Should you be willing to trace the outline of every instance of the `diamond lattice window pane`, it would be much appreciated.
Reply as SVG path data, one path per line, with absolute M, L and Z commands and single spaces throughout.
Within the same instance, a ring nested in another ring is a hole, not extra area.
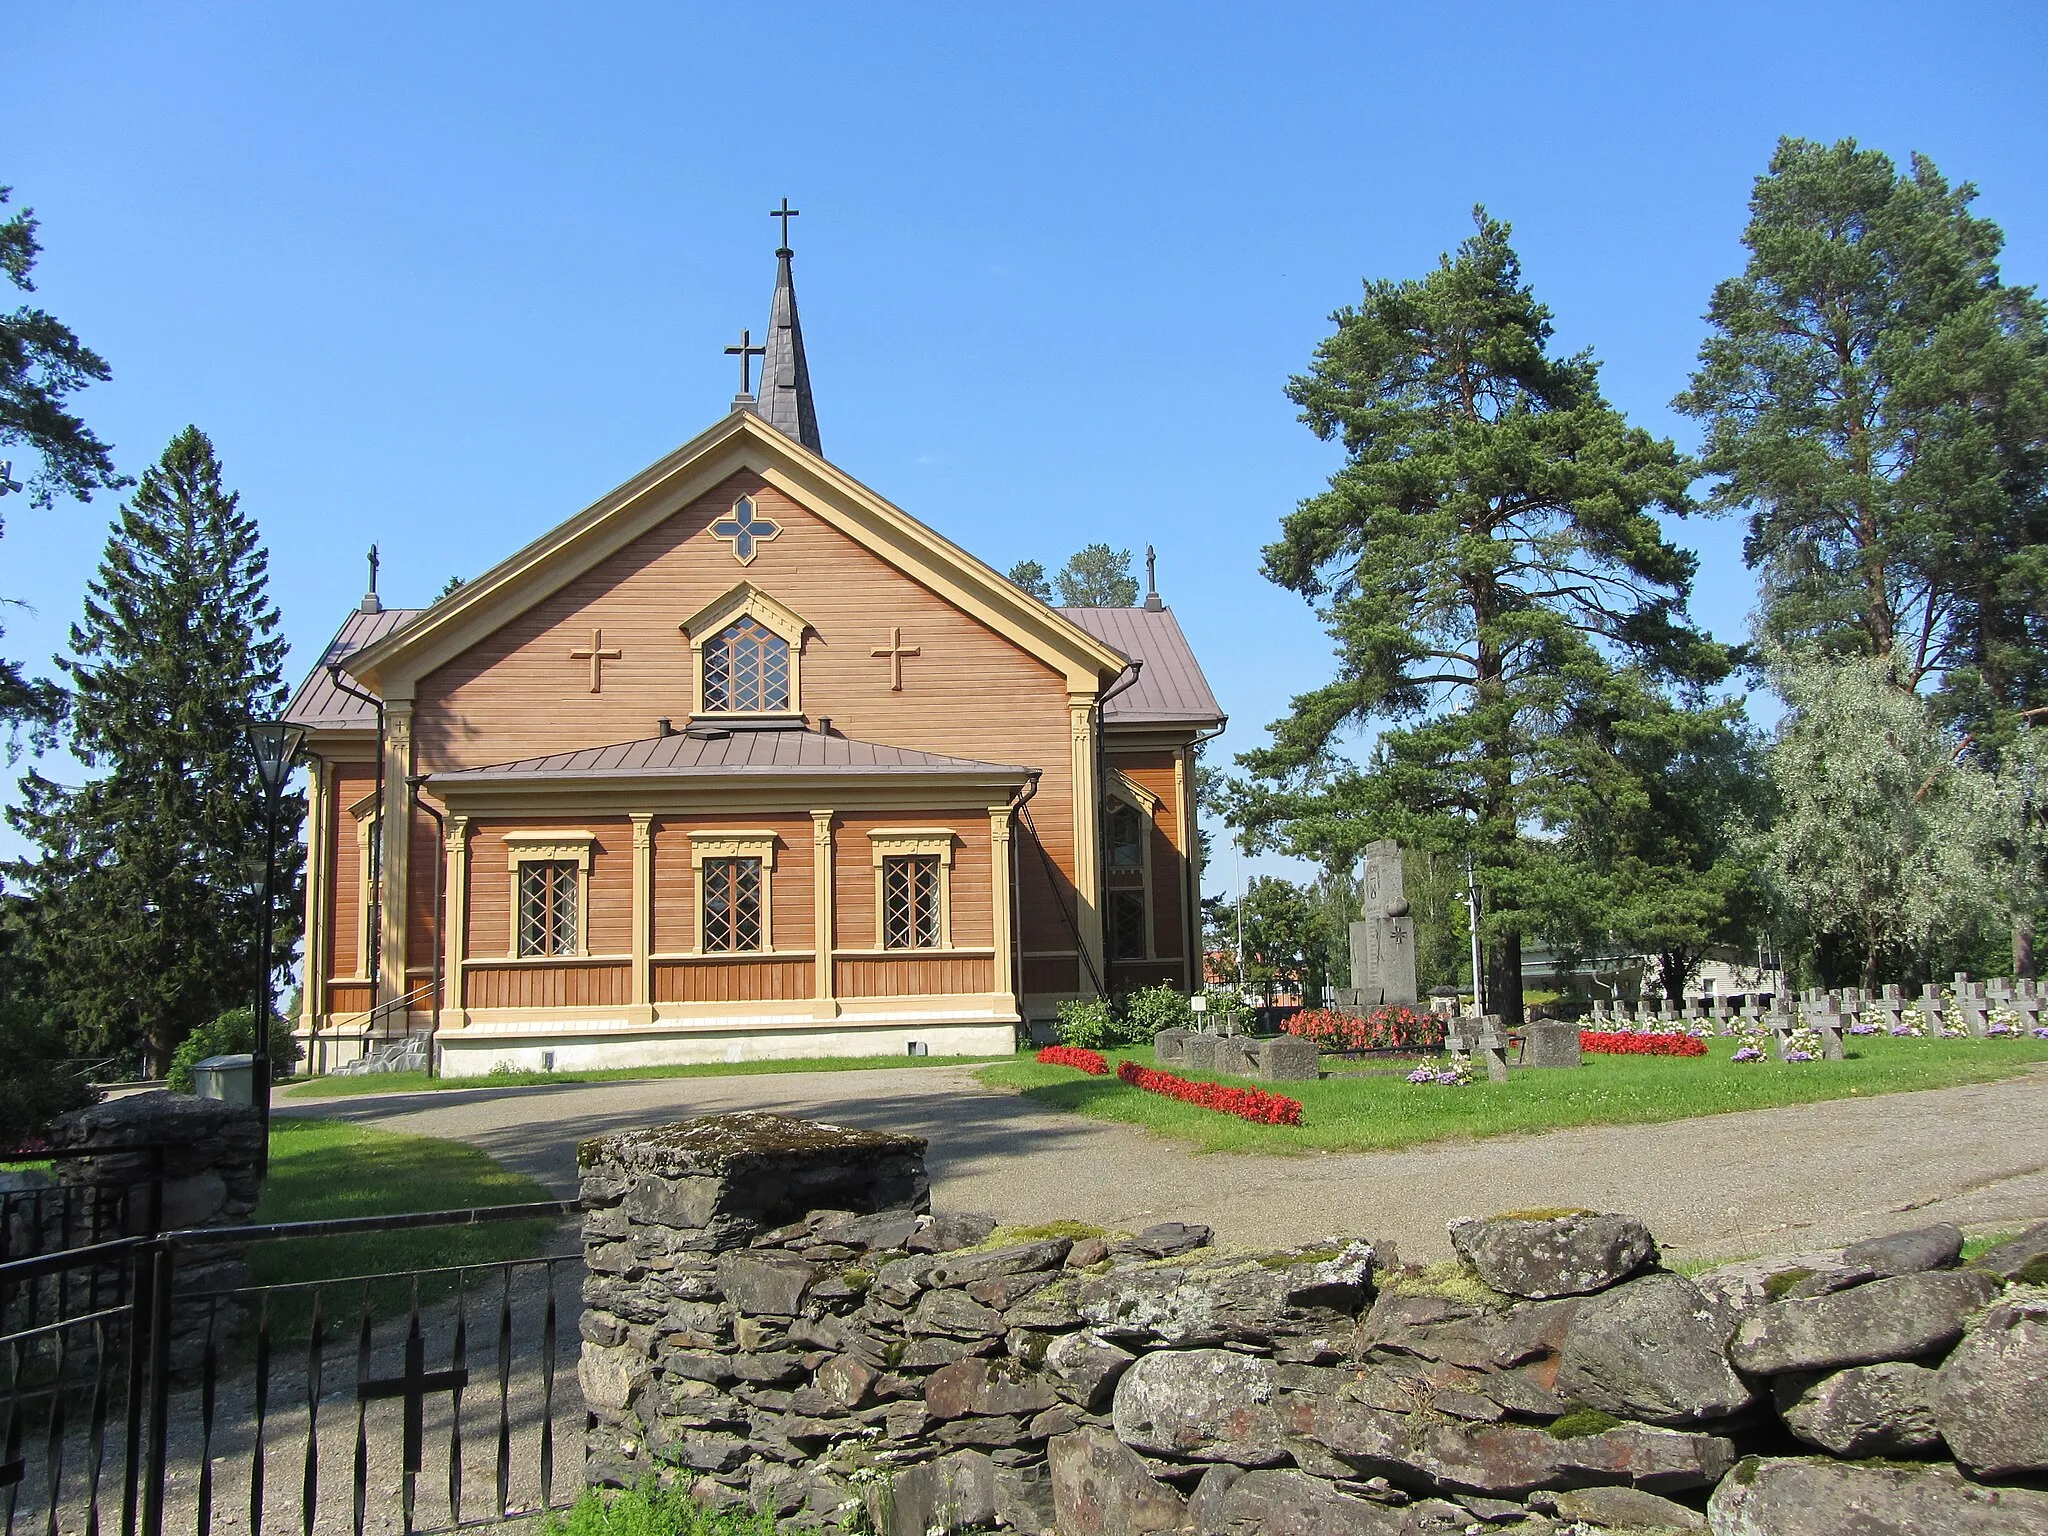
M 1144 959 L 1146 950 L 1145 939 L 1146 904 L 1142 892 L 1112 892 L 1109 905 L 1111 958 L 1121 960 Z
M 883 940 L 885 948 L 935 948 L 940 943 L 939 900 L 940 863 L 936 857 L 925 855 L 885 859 L 883 869 Z
M 757 859 L 715 859 L 705 863 L 705 950 L 720 952 L 748 951 L 762 949 L 761 861 Z
M 520 864 L 518 924 L 518 954 L 540 957 L 574 953 L 577 928 L 577 865 L 567 861 L 535 861 Z
M 791 663 L 788 643 L 750 617 L 737 620 L 706 644 L 704 664 L 704 707 L 707 712 L 774 713 L 791 708 Z

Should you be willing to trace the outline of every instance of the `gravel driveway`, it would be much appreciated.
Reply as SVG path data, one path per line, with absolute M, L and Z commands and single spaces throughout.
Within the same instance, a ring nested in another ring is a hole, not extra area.
M 1134 1129 L 1048 1110 L 1025 1098 L 982 1088 L 969 1068 L 944 1067 L 466 1090 L 277 1103 L 277 1113 L 339 1118 L 384 1129 L 467 1141 L 565 1195 L 575 1193 L 575 1143 L 596 1133 L 706 1113 L 752 1109 L 926 1135 L 937 1206 L 990 1212 L 1013 1224 L 1069 1217 L 1126 1228 L 1168 1218 L 1208 1222 L 1227 1244 L 1279 1244 L 1347 1234 L 1394 1241 L 1407 1259 L 1448 1258 L 1447 1220 L 1506 1209 L 1581 1205 L 1642 1215 L 1675 1257 L 1735 1256 L 1825 1246 L 1938 1219 L 1981 1228 L 2048 1218 L 2048 1068 L 2006 1082 L 1736 1113 L 1657 1125 L 1579 1129 L 1368 1153 L 1288 1157 L 1194 1152 Z

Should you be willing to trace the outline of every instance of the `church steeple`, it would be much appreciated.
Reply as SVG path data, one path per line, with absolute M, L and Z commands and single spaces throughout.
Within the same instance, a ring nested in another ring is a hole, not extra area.
M 822 453 L 793 283 L 792 266 L 793 252 L 788 243 L 788 219 L 799 214 L 783 198 L 783 207 L 770 213 L 782 220 L 783 240 L 777 251 L 778 265 L 757 413 L 768 423 L 816 453 Z

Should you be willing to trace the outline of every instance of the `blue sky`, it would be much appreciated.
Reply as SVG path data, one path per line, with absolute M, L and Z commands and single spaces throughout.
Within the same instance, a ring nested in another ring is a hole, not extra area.
M 1255 744 L 1292 694 L 1327 678 L 1329 647 L 1301 601 L 1258 577 L 1258 549 L 1336 464 L 1281 393 L 1363 277 L 1417 275 L 1466 233 L 1475 201 L 1512 222 L 1528 277 L 1556 313 L 1561 346 L 1595 348 L 1610 397 L 1641 424 L 1694 441 L 1666 404 L 1686 380 L 1712 283 L 1738 269 L 1745 198 L 1780 133 L 1928 153 L 2007 230 L 2010 280 L 2047 277 L 2048 10 L 2034 5 L 840 6 L 236 5 L 17 7 L 7 18 L 0 175 L 45 221 L 38 298 L 114 365 L 81 408 L 134 474 L 188 421 L 209 432 L 268 540 L 297 677 L 362 590 L 364 547 L 381 545 L 387 602 L 424 602 L 450 574 L 474 575 L 698 431 L 725 410 L 735 382 L 723 345 L 767 320 L 777 199 L 794 204 L 799 289 L 827 456 L 998 567 L 1098 540 L 1160 551 L 1160 579 L 1234 720 L 1225 748 Z M 113 503 L 35 510 L 9 497 L 0 560 L 7 652 L 47 671 L 99 555 Z M 1754 594 L 1732 523 L 1681 526 L 1703 563 L 1694 612 L 1719 634 L 1739 633 Z

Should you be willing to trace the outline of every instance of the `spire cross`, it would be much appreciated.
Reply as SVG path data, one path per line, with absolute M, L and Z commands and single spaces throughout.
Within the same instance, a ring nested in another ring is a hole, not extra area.
M 789 246 L 789 219 L 800 215 L 800 210 L 790 209 L 786 196 L 781 199 L 781 208 L 770 211 L 770 216 L 781 220 L 781 248 L 786 251 Z
M 380 562 L 379 552 L 376 545 L 372 544 L 369 549 L 367 558 L 369 578 L 368 593 L 373 596 L 377 594 L 378 574 Z
M 751 375 L 751 362 L 754 357 L 766 355 L 766 346 L 752 346 L 750 329 L 743 329 L 739 344 L 724 348 L 726 355 L 738 355 L 741 361 L 742 383 L 740 394 L 744 396 L 752 394 Z

